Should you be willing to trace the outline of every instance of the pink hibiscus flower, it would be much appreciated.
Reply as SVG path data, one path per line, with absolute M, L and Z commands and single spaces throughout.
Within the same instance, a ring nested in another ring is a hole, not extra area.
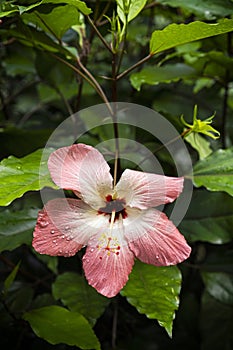
M 53 181 L 62 189 L 72 190 L 80 199 L 57 198 L 49 201 L 38 215 L 37 223 L 34 231 L 33 246 L 37 252 L 54 256 L 72 256 L 83 247 L 87 246 L 83 261 L 83 267 L 88 283 L 100 293 L 108 297 L 113 297 L 121 290 L 126 283 L 133 266 L 135 257 L 146 263 L 161 266 L 173 265 L 179 263 L 188 258 L 191 250 L 184 238 L 164 213 L 154 208 L 162 204 L 169 203 L 176 199 L 182 191 L 183 185 L 183 178 L 176 178 L 126 169 L 114 188 L 109 166 L 100 152 L 92 147 L 82 144 L 76 144 L 71 146 L 58 149 L 50 155 L 48 165 Z

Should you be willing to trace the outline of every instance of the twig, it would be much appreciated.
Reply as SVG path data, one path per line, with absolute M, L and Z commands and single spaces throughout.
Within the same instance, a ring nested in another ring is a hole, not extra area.
M 127 69 L 117 76 L 116 79 L 119 80 L 125 76 L 133 70 L 146 62 L 152 57 L 155 55 L 151 53 L 145 57 Z
M 94 23 L 88 15 L 87 18 L 90 24 L 98 36 L 101 41 L 108 50 L 112 53 L 113 53 L 112 49 L 105 39 L 103 37 Z

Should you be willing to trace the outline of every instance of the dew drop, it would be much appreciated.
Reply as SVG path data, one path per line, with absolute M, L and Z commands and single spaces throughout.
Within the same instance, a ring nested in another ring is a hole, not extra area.
M 53 230 L 50 230 L 50 233 L 53 234 L 55 233 L 55 230 L 51 229 Z
M 66 238 L 65 237 L 65 235 L 62 235 L 62 239 Z
M 91 261 L 88 259 L 86 259 L 86 262 L 89 263 Z
M 70 237 L 71 240 L 74 238 L 72 234 Z
M 56 240 L 53 240 L 53 243 L 56 243 Z
M 94 248 L 90 248 L 92 249 L 89 251 L 94 252 Z
M 67 226 L 65 227 L 65 231 L 67 231 L 71 228 L 68 226 Z
M 40 220 L 39 225 L 43 228 L 47 227 L 49 224 L 49 222 L 42 220 Z

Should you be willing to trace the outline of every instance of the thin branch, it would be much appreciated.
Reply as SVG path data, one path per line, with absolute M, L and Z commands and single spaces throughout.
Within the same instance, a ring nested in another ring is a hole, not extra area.
M 101 41 L 108 50 L 112 53 L 113 53 L 112 48 L 110 46 L 101 34 L 96 26 L 89 16 L 87 16 L 87 18 L 90 24 L 94 30 Z
M 146 62 L 152 57 L 155 55 L 151 53 L 145 57 L 127 69 L 117 76 L 116 79 L 119 80 L 125 76 L 133 70 Z
M 110 105 L 105 93 L 104 92 L 102 88 L 98 82 L 88 69 L 83 65 L 79 58 L 80 57 L 77 57 L 77 61 L 81 69 L 83 70 L 93 83 L 95 87 L 96 90 L 100 96 L 106 104 L 111 114 L 113 113 Z
M 112 114 L 112 110 L 108 100 L 105 94 L 99 84 L 96 80 L 86 68 L 81 63 L 81 67 L 83 70 L 87 75 L 85 75 L 82 71 L 72 64 L 68 62 L 62 58 L 56 55 L 57 54 L 50 53 L 51 55 L 69 67 L 78 74 L 91 85 L 102 99 L 106 104 L 111 114 Z M 78 62 L 80 65 L 80 60 L 78 59 L 79 60 Z

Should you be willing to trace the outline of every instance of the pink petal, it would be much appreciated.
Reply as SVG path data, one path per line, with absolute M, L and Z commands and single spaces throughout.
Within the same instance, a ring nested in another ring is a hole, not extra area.
M 114 297 L 123 287 L 126 283 L 134 262 L 134 254 L 129 249 L 126 242 L 119 239 L 120 238 L 113 237 L 110 243 L 108 244 L 107 236 L 102 235 L 94 238 L 89 242 L 86 252 L 83 258 L 83 266 L 88 283 L 96 289 L 100 293 L 107 297 Z
M 116 187 L 118 197 L 126 199 L 126 204 L 131 207 L 135 207 L 141 209 L 145 209 L 174 201 L 180 194 L 183 188 L 183 177 L 170 177 L 126 169 L 123 173 Z
M 188 258 L 191 252 L 191 249 L 183 236 L 165 214 L 154 209 L 138 212 L 132 212 L 136 210 L 131 208 L 131 216 L 129 212 L 129 218 L 124 219 L 125 233 L 125 238 L 126 236 L 130 248 L 137 258 L 146 263 L 161 266 L 174 265 L 179 263 Z
M 40 253 L 55 256 L 72 256 L 85 245 L 86 245 L 90 237 L 98 231 L 103 225 L 102 221 L 107 222 L 106 218 L 97 216 L 97 213 L 82 201 L 82 200 L 58 198 L 48 202 L 45 206 L 43 210 L 39 212 L 36 226 L 34 232 L 34 236 L 32 244 L 35 250 Z
M 112 189 L 112 177 L 109 172 L 110 168 L 101 153 L 93 147 L 82 144 L 76 144 L 71 146 L 61 148 L 52 153 L 49 158 L 48 165 L 53 181 L 60 187 L 64 189 L 71 189 L 87 203 L 97 209 L 104 205 L 105 196 L 111 193 Z

